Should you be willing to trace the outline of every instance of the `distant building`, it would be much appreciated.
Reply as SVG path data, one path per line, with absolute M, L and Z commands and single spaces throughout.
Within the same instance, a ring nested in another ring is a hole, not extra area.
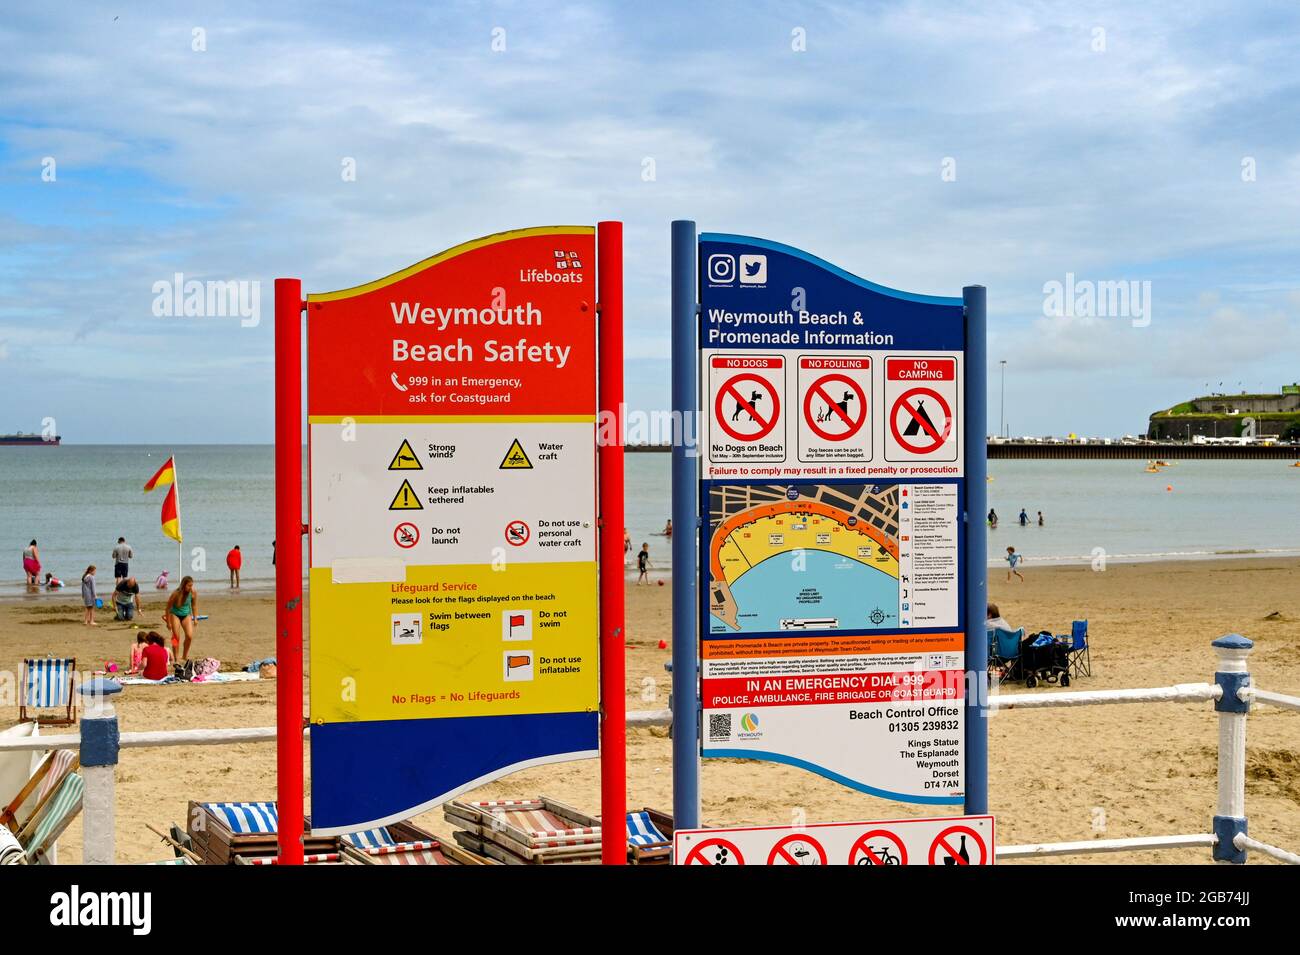
M 1195 398 L 1151 415 L 1149 420 L 1148 437 L 1158 440 L 1190 440 L 1197 437 L 1216 438 L 1253 437 L 1257 439 L 1300 440 L 1300 384 L 1285 385 L 1276 394 L 1214 394 Z

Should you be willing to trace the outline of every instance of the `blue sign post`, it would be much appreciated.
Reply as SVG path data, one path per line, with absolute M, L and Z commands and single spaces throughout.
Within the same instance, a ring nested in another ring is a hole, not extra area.
M 698 535 L 674 541 L 674 809 L 682 829 L 698 824 L 698 765 L 692 743 L 703 756 L 755 758 L 800 766 L 863 792 L 906 802 L 946 805 L 986 801 L 983 692 L 967 672 L 984 673 L 984 426 L 983 289 L 968 289 L 964 299 L 903 293 L 871 283 L 799 249 L 751 237 L 705 233 L 695 243 L 694 223 L 676 222 L 673 229 L 674 409 L 678 421 L 699 414 L 700 455 L 674 447 L 674 520 L 685 529 L 697 514 Z M 699 707 L 698 742 L 686 738 Z

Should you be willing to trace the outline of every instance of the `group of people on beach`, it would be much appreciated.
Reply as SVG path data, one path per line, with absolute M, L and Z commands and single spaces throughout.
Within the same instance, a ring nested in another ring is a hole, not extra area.
M 1019 564 L 1024 560 L 1023 555 L 1017 553 L 1014 546 L 1007 546 L 1006 551 L 1006 560 L 1008 564 L 1007 581 L 1010 582 L 1013 576 L 1021 581 L 1025 579 L 1018 569 Z M 999 519 L 995 509 L 990 508 L 987 519 L 988 526 L 992 529 L 997 529 Z M 1018 517 L 1018 522 L 1021 527 L 1030 526 L 1031 520 L 1026 510 L 1022 507 Z M 1041 509 L 1037 514 L 1037 526 L 1045 526 L 1045 519 Z
M 159 676 L 148 678 L 159 679 L 167 675 L 168 657 L 182 664 L 188 662 L 198 616 L 197 611 L 198 597 L 192 576 L 182 577 L 178 587 L 170 593 L 163 609 L 162 621 L 171 636 L 171 654 L 167 651 L 164 638 L 153 630 L 139 635 L 132 651 L 132 672 L 159 672 L 159 658 L 163 668 Z M 139 581 L 130 573 L 130 563 L 134 558 L 134 551 L 124 537 L 119 537 L 112 551 L 114 586 L 109 600 L 116 620 L 131 622 L 142 612 Z M 81 594 L 83 605 L 83 625 L 96 627 L 95 612 L 101 602 L 97 581 L 97 565 L 90 564 L 81 575 Z M 23 567 L 29 589 L 36 587 L 41 568 L 37 541 L 33 539 L 23 552 Z M 242 564 L 237 544 L 227 559 L 232 589 L 238 587 L 239 570 Z M 163 570 L 154 582 L 157 590 L 167 590 L 169 582 L 169 571 Z M 63 582 L 46 573 L 47 587 L 52 590 L 63 586 Z M 156 644 L 162 648 L 162 653 L 149 653 L 147 648 Z
M 987 518 L 987 523 L 990 528 L 996 528 L 999 523 L 999 518 L 995 509 L 990 508 Z M 1026 511 L 1023 507 L 1018 517 L 1018 524 L 1022 527 L 1028 527 L 1031 523 L 1031 519 Z M 1042 511 L 1037 511 L 1037 525 L 1041 527 L 1045 525 L 1045 519 Z

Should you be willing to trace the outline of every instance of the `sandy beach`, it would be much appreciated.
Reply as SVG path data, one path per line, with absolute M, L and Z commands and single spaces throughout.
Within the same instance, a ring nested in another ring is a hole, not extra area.
M 1249 667 L 1258 685 L 1283 693 L 1300 694 L 1300 559 L 1232 559 L 1111 565 L 1102 573 L 1086 567 L 1026 568 L 1023 584 L 991 570 L 991 592 L 1004 617 L 1019 627 L 1065 632 L 1074 618 L 1089 618 L 1093 644 L 1093 677 L 1077 681 L 1074 689 L 1152 686 L 1212 680 L 1211 639 L 1235 631 L 1256 641 Z M 1208 831 L 1216 790 L 1216 719 L 1210 705 L 1154 704 L 1002 713 L 990 722 L 990 802 L 1002 844 Z M 124 750 L 118 772 L 117 843 L 119 862 L 142 862 L 171 854 L 144 826 L 183 823 L 187 800 L 271 800 L 275 793 L 273 744 Z M 928 814 L 924 809 L 868 797 L 796 768 L 738 760 L 706 760 L 702 782 L 705 824 L 780 824 L 893 818 Z M 0 667 L 16 678 L 24 655 L 67 654 L 84 670 L 125 659 L 136 631 L 102 613 L 96 629 L 83 627 L 77 593 L 0 602 Z M 1248 718 L 1247 800 L 1252 835 L 1283 847 L 1300 844 L 1300 748 L 1294 714 L 1262 707 Z M 115 699 L 123 731 L 273 725 L 274 684 L 261 682 L 224 685 L 129 686 Z M 666 707 L 671 679 L 662 667 L 671 654 L 657 643 L 670 638 L 670 585 L 628 588 L 627 706 L 631 711 Z M 216 656 L 228 670 L 274 654 L 272 600 L 267 592 L 230 595 L 206 589 L 201 596 L 210 619 L 199 628 L 193 653 Z M 474 791 L 477 798 L 548 795 L 598 813 L 598 766 L 593 760 L 527 770 Z M 628 736 L 629 805 L 671 809 L 670 743 L 665 729 L 633 729 Z M 1084 858 L 1090 862 L 1209 863 L 1208 850 L 1173 850 Z M 81 860 L 81 819 L 59 841 L 62 862 Z M 161 595 L 144 593 L 146 626 L 160 626 Z M 428 829 L 449 833 L 440 811 L 416 819 Z M 4 726 L 16 721 L 16 705 L 0 706 Z M 1062 692 L 1050 686 L 1029 692 Z

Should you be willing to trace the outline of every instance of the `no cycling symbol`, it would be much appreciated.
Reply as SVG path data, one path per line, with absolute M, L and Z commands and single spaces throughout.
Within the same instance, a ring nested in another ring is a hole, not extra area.
M 718 391 L 715 400 L 715 419 L 722 430 L 733 439 L 748 442 L 760 440 L 772 432 L 780 416 L 780 399 L 771 383 L 756 375 L 747 373 L 734 376 L 727 380 Z M 758 431 L 748 432 L 742 429 L 747 423 L 757 427 Z M 729 400 L 733 406 L 729 414 L 727 409 Z
M 875 829 L 862 834 L 854 843 L 849 854 L 849 863 L 853 865 L 907 865 L 908 855 L 905 846 L 901 838 L 892 831 L 881 829 Z M 896 848 L 896 852 L 890 852 L 890 842 Z
M 828 374 L 816 380 L 807 391 L 803 404 L 804 419 L 814 433 L 827 441 L 844 441 L 858 433 L 866 419 L 867 411 L 867 400 L 862 388 L 854 379 L 842 374 Z M 828 386 L 833 386 L 842 395 L 837 400 Z M 821 406 L 819 411 L 815 403 L 819 401 Z M 832 427 L 844 429 L 836 431 Z
M 953 418 L 951 409 L 944 397 L 932 389 L 920 387 L 907 391 L 896 399 L 890 412 L 890 427 L 894 438 L 903 449 L 919 454 L 931 453 L 939 449 L 950 436 Z M 934 402 L 927 408 L 926 400 Z M 904 423 L 900 429 L 900 418 Z
M 703 865 L 707 866 L 724 865 L 744 865 L 744 860 L 738 848 L 732 843 L 720 838 L 710 838 L 693 847 L 687 855 L 684 861 L 685 865 Z

